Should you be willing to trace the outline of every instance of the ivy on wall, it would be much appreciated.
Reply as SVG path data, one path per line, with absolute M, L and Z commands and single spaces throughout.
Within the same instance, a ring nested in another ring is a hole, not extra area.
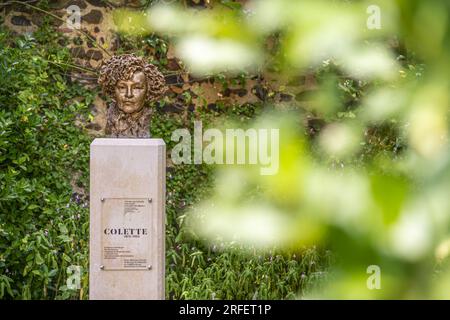
M 73 192 L 73 187 L 86 185 L 88 174 L 87 170 L 90 138 L 74 122 L 88 117 L 88 107 L 95 94 L 69 81 L 65 74 L 67 70 L 56 62 L 70 59 L 68 51 L 58 45 L 53 31 L 46 25 L 33 36 L 14 37 L 6 30 L 0 29 L 0 203 L 0 298 L 36 299 L 86 297 L 86 290 L 71 291 L 66 287 L 67 266 L 76 265 L 86 268 L 88 261 L 88 216 L 87 201 Z M 87 274 L 80 280 L 87 285 Z

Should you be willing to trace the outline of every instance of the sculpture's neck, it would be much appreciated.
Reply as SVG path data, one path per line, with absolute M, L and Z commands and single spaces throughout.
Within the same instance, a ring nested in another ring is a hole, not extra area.
M 140 111 L 129 114 L 124 112 L 120 110 L 119 111 L 122 115 L 123 117 L 128 118 L 131 120 L 136 121 L 142 117 L 144 113 L 144 109 L 143 107 Z
M 152 109 L 144 107 L 138 112 L 130 114 L 122 112 L 114 101 L 108 110 L 107 123 L 105 132 L 109 135 L 113 137 L 120 137 L 143 138 L 150 138 L 149 125 Z

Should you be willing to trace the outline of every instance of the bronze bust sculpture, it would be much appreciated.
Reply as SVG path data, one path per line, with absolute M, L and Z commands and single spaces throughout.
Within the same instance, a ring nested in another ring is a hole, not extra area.
M 100 74 L 98 82 L 102 87 L 104 93 L 112 98 L 112 102 L 109 107 L 107 113 L 107 122 L 105 132 L 107 136 L 114 137 L 141 138 L 150 138 L 149 126 L 152 110 L 145 106 L 146 102 L 155 101 L 163 95 L 166 89 L 164 77 L 158 70 L 157 67 L 144 61 L 144 59 L 133 54 L 124 54 L 122 55 L 114 56 L 103 64 L 100 69 Z

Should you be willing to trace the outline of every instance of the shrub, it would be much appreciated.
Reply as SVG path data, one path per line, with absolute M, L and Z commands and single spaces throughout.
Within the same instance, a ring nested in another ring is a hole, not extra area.
M 80 87 L 69 82 L 58 62 L 71 60 L 68 51 L 57 47 L 54 37 L 48 39 L 45 28 L 34 37 L 28 36 L 13 37 L 5 30 L 0 30 L 0 196 L 0 283 L 0 298 L 16 298 L 29 299 L 56 298 L 83 297 L 85 293 L 67 289 L 68 265 L 79 265 L 86 271 L 88 246 L 88 211 L 81 197 L 73 196 L 72 186 L 87 180 L 86 169 L 89 153 L 89 138 L 82 129 L 74 125 L 76 117 L 87 117 L 89 104 L 94 95 Z M 87 274 L 83 274 L 82 282 L 87 283 Z

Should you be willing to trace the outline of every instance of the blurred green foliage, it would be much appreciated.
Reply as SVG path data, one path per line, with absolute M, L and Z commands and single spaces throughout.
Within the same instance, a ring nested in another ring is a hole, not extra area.
M 450 65 L 449 2 L 443 0 L 425 1 L 278 1 L 263 0 L 249 2 L 238 10 L 217 6 L 209 10 L 191 10 L 179 6 L 157 5 L 152 7 L 141 22 L 140 29 L 171 36 L 188 69 L 196 74 L 234 73 L 245 70 L 251 74 L 275 72 L 279 78 L 294 82 L 301 73 L 316 73 L 317 90 L 309 95 L 307 105 L 300 108 L 293 103 L 289 112 L 274 107 L 272 112 L 255 121 L 254 127 L 280 128 L 280 170 L 276 176 L 260 176 L 258 168 L 250 166 L 219 167 L 214 194 L 192 209 L 187 219 L 195 233 L 213 243 L 239 243 L 244 246 L 268 248 L 275 246 L 293 248 L 314 244 L 326 244 L 336 256 L 333 275 L 325 288 L 309 295 L 313 297 L 352 298 L 449 298 L 450 202 L 448 198 L 450 166 L 448 135 Z M 371 278 L 372 265 L 381 270 L 381 288 L 372 290 L 368 282 Z M 374 13 L 374 5 L 380 10 L 380 28 L 370 29 L 367 22 Z M 323 121 L 311 136 L 308 120 L 312 116 Z M 239 127 L 238 123 L 219 127 Z

